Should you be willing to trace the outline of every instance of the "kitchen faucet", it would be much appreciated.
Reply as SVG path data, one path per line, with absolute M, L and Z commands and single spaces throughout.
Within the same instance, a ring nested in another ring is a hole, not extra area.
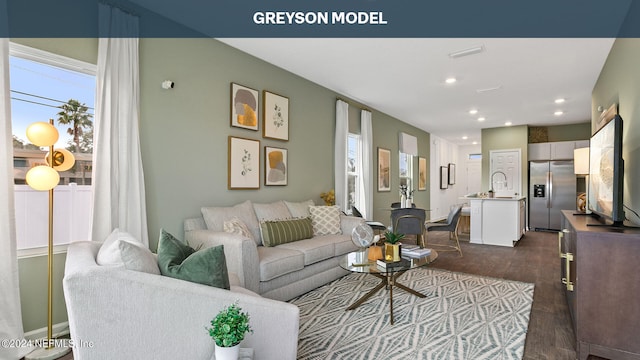
M 507 176 L 504 172 L 497 170 L 499 171 L 494 171 L 491 175 L 491 191 L 495 190 L 493 188 L 494 180 L 493 180 L 495 175 L 499 173 L 503 175 L 504 177 L 504 187 L 508 186 L 507 185 Z

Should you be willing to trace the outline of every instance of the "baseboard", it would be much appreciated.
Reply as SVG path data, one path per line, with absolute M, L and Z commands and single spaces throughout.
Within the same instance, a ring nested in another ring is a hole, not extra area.
M 70 334 L 68 321 L 57 323 L 58 324 L 53 324 L 52 329 L 52 337 L 56 338 Z M 36 329 L 25 333 L 25 338 L 28 340 L 42 339 L 47 337 L 47 326 L 42 328 Z

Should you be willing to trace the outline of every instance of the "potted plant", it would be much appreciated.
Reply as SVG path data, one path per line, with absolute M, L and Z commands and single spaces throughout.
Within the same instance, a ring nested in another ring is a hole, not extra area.
M 211 338 L 215 341 L 215 354 L 216 360 L 224 360 L 229 359 L 238 360 L 239 348 L 240 342 L 244 339 L 246 332 L 253 332 L 249 324 L 249 315 L 240 308 L 236 302 L 225 309 L 221 310 L 211 322 L 211 327 L 207 329 Z
M 401 261 L 400 254 L 400 240 L 404 239 L 404 234 L 388 231 L 385 234 L 385 261 Z

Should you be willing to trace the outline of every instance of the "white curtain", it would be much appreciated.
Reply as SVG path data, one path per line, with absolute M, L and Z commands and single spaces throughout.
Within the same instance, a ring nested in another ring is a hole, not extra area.
M 11 118 L 9 82 L 9 39 L 0 37 L 0 131 L 2 135 L 0 141 L 0 162 L 1 166 L 0 175 L 0 203 L 0 290 L 0 339 L 24 339 L 21 310 L 16 243 L 13 173 L 13 148 Z M 30 352 L 33 348 L 0 346 L 0 359 L 19 359 Z M 6 24 L 6 19 L 1 19 L 5 15 L 0 15 L 0 24 Z M 0 9 L 6 8 L 4 1 L 0 1 Z M 6 12 L 0 10 L 1 14 Z
M 348 137 L 348 104 L 341 100 L 337 100 L 336 105 L 336 117 L 335 140 L 334 160 L 335 174 L 335 194 L 336 204 L 340 206 L 341 210 L 345 212 L 348 210 L 347 177 L 347 169 L 346 165 L 347 159 Z
M 116 228 L 126 231 L 148 246 L 148 237 L 146 217 L 144 178 L 143 173 L 139 139 L 139 68 L 138 39 L 125 37 L 138 32 L 138 18 L 108 5 L 99 4 L 99 40 L 94 142 L 93 166 L 93 217 L 91 227 L 92 240 L 102 241 Z
M 362 150 L 360 175 L 360 202 L 363 208 L 361 211 L 365 219 L 371 220 L 373 217 L 373 150 L 372 119 L 371 112 L 366 110 L 361 110 L 361 138 Z

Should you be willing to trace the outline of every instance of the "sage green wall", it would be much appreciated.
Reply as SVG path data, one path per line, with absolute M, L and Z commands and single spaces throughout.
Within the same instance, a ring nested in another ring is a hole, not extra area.
M 548 141 L 549 142 L 588 140 L 591 135 L 591 124 L 589 120 L 587 122 L 575 124 L 561 125 L 551 126 L 547 127 Z
M 490 150 L 515 149 L 521 149 L 521 176 L 522 192 L 525 197 L 528 192 L 528 128 L 525 124 L 521 126 L 517 126 L 494 128 L 482 129 L 481 133 L 482 155 L 482 187 L 483 191 L 489 190 L 490 162 Z
M 47 323 L 47 256 L 35 256 L 37 257 L 22 258 L 18 260 L 23 327 L 25 332 L 46 327 Z M 30 39 L 22 38 L 18 39 L 12 38 L 12 42 L 40 49 L 95 64 L 97 60 L 97 49 L 98 43 L 97 39 Z M 68 321 L 62 288 L 62 280 L 64 272 L 64 264 L 67 254 L 56 254 L 54 258 L 53 289 L 53 324 Z M 64 214 L 56 214 L 56 216 L 64 216 Z
M 637 185 L 640 181 L 640 130 L 640 73 L 637 66 L 640 61 L 640 39 L 616 39 L 592 93 L 592 130 L 596 131 L 595 124 L 599 117 L 597 110 L 598 105 L 607 108 L 614 103 L 619 103 L 619 113 L 623 120 L 623 155 L 625 164 L 624 175 L 624 204 L 640 213 L 640 189 Z M 640 224 L 640 220 L 629 211 L 625 210 L 627 217 L 635 223 Z
M 335 100 L 343 96 L 226 45 L 213 39 L 143 39 L 140 44 L 141 72 L 141 141 L 146 188 L 148 219 L 151 247 L 155 248 L 160 227 L 180 237 L 184 234 L 182 225 L 184 218 L 200 216 L 200 208 L 204 206 L 226 206 L 249 200 L 256 202 L 269 202 L 281 199 L 299 201 L 311 198 L 321 204 L 320 193 L 333 188 L 333 149 L 335 121 Z M 229 135 L 261 140 L 261 147 L 265 145 L 288 148 L 289 177 L 287 186 L 263 186 L 264 160 L 260 165 L 261 188 L 257 190 L 227 190 L 227 139 Z M 260 132 L 229 127 L 230 108 L 229 99 L 231 81 L 259 90 L 268 90 L 290 98 L 290 140 L 286 142 L 263 139 Z M 398 175 L 398 131 L 404 131 L 417 135 L 421 143 L 421 155 L 428 157 L 428 134 L 380 112 L 372 110 L 374 147 L 381 146 L 392 150 L 392 174 Z M 398 199 L 398 179 L 394 178 L 391 193 L 374 193 L 374 209 L 383 207 Z M 359 104 L 347 99 L 350 104 L 350 126 L 352 131 L 359 132 Z M 160 83 L 166 79 L 173 80 L 176 84 L 173 90 L 161 90 Z M 416 200 L 418 204 L 428 205 L 428 192 L 420 192 Z M 389 215 L 378 211 L 374 215 L 375 220 L 386 221 Z

